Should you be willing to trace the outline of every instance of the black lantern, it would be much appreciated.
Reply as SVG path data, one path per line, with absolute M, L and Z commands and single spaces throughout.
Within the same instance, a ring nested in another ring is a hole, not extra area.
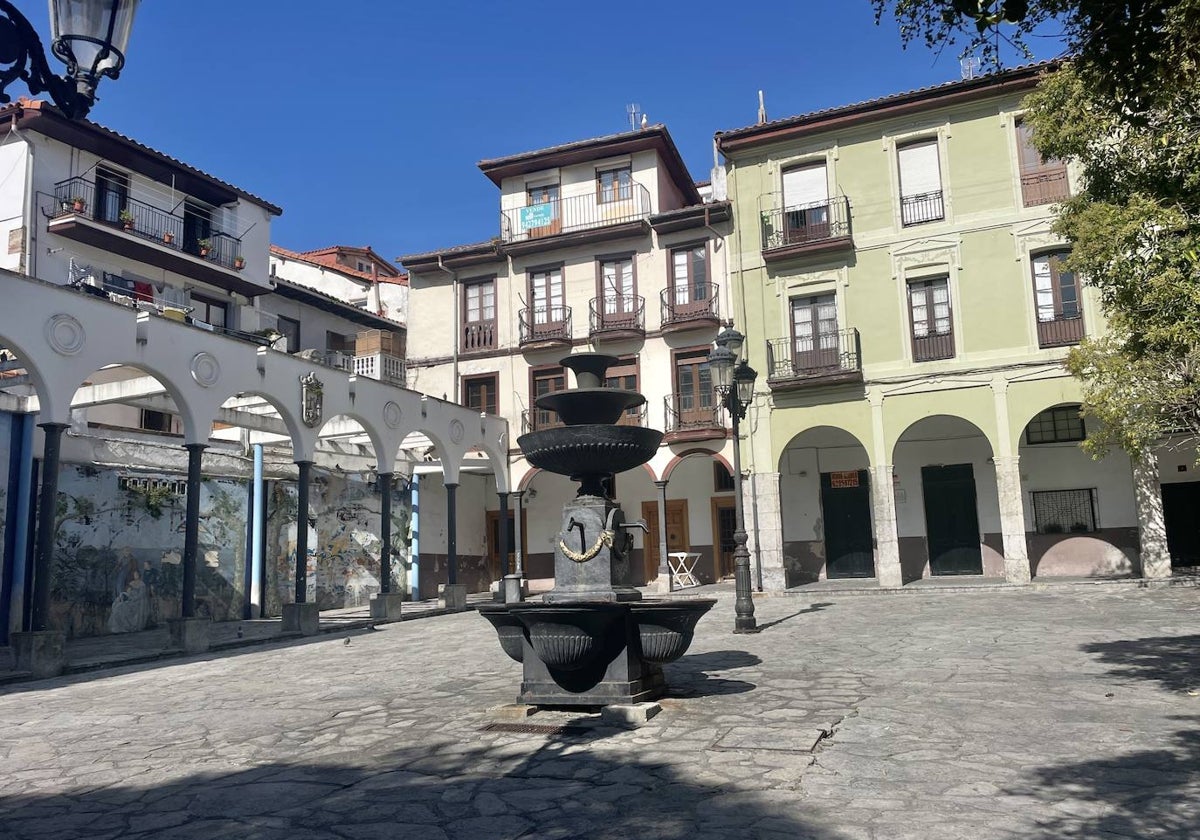
M 753 400 L 754 396 L 754 388 L 758 373 L 743 359 L 735 369 L 733 376 L 738 401 L 742 407 L 743 413 Z
M 49 0 L 52 38 L 51 52 L 66 65 L 66 77 L 56 76 L 50 69 L 43 46 L 30 22 L 7 0 L 0 0 L 0 102 L 12 101 L 4 88 L 17 79 L 23 79 L 31 94 L 48 93 L 56 106 L 70 119 L 85 117 L 96 99 L 95 90 L 102 76 L 117 78 L 123 66 L 135 14 L 140 0 Z

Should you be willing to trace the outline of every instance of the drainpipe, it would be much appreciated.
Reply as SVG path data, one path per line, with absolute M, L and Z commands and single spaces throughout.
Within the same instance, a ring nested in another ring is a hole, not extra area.
M 453 299 L 453 331 L 452 354 L 452 402 L 459 403 L 459 360 L 461 333 L 461 315 L 460 308 L 461 304 L 456 271 L 446 268 L 443 263 L 443 258 L 439 255 L 437 259 L 437 267 L 451 276 Z

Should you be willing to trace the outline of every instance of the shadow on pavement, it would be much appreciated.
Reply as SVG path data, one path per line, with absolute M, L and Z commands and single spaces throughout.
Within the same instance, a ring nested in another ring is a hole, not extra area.
M 1078 763 L 1033 769 L 1028 787 L 1008 792 L 1061 804 L 1062 817 L 1042 821 L 1040 839 L 1118 837 L 1194 840 L 1200 833 L 1200 716 L 1178 716 L 1171 718 L 1187 725 L 1170 736 L 1171 745 Z M 1156 637 L 1086 644 L 1081 649 L 1098 656 L 1116 678 L 1149 680 L 1172 692 L 1200 691 L 1200 635 L 1172 637 Z
M 141 767 L 125 767 L 70 794 L 0 796 L 0 835 L 10 840 L 38 838 L 103 840 L 131 835 L 179 840 L 253 837 L 259 840 L 403 838 L 409 840 L 499 840 L 503 838 L 616 838 L 620 840 L 705 840 L 735 836 L 784 840 L 842 840 L 842 835 L 815 825 L 783 802 L 767 803 L 779 795 L 767 790 L 738 791 L 728 784 L 696 782 L 672 766 L 648 760 L 617 760 L 611 751 L 592 751 L 569 739 L 545 741 L 544 736 L 505 736 L 485 747 L 442 741 L 426 747 L 371 757 L 352 750 L 321 761 L 269 764 L 236 772 L 195 774 L 162 784 L 136 784 Z
M 692 697 L 737 694 L 751 691 L 756 688 L 756 684 L 739 680 L 710 676 L 709 672 L 720 672 L 759 665 L 762 660 L 757 656 L 741 650 L 726 650 L 687 655 L 665 667 L 664 671 L 668 687 L 668 697 Z
M 822 603 L 814 603 L 803 609 L 782 618 L 769 622 L 757 624 L 760 632 L 776 626 L 796 617 L 807 614 L 817 612 L 835 605 L 831 602 L 824 602 Z

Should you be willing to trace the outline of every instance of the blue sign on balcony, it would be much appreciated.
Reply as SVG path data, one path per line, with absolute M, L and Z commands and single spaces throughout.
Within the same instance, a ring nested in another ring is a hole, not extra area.
M 551 224 L 554 218 L 554 208 L 552 203 L 547 202 L 521 208 L 519 216 L 521 228 L 527 230 L 534 228 L 544 227 Z

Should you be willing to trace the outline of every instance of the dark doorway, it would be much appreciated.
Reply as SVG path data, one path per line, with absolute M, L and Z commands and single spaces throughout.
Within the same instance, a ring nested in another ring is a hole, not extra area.
M 981 575 L 983 571 L 973 468 L 971 464 L 922 467 L 922 482 L 931 575 Z
M 821 499 L 826 557 L 826 574 L 828 578 L 866 578 L 875 576 L 870 506 L 870 494 L 867 470 L 821 473 Z
M 487 511 L 487 522 L 488 532 L 487 549 L 488 553 L 487 564 L 491 580 L 499 580 L 506 574 L 512 573 L 515 568 L 515 512 L 510 509 L 507 513 L 508 522 L 507 531 L 507 550 L 502 553 L 500 549 L 500 537 L 499 533 L 500 515 L 499 511 Z
M 1162 494 L 1164 521 L 1172 567 L 1200 566 L 1200 482 L 1162 484 Z
M 211 213 L 208 209 L 187 201 L 184 206 L 183 227 L 183 239 L 182 246 L 185 251 L 192 254 L 199 254 L 202 242 L 211 246 L 212 228 Z

